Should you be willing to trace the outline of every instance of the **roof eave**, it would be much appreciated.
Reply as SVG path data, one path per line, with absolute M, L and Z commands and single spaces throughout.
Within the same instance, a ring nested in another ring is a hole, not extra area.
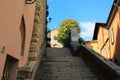
M 108 30 L 114 18 L 118 8 L 119 3 L 120 5 L 120 0 L 114 0 L 112 7 L 110 11 L 110 13 L 107 20 L 106 25 L 106 27 Z
M 95 23 L 95 27 L 93 36 L 93 40 L 97 40 L 97 37 L 99 29 L 100 26 L 105 27 L 107 25 L 104 23 L 97 23 L 99 22 Z

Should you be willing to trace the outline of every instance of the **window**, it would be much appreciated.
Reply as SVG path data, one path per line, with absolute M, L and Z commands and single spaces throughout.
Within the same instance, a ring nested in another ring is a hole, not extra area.
M 110 31 L 110 35 L 112 44 L 114 44 L 114 36 L 113 27 Z
M 23 16 L 21 22 L 20 26 L 21 38 L 21 56 L 25 55 L 24 54 L 25 42 L 25 24 Z
M 25 0 L 27 4 L 32 4 L 36 2 L 36 0 Z
M 106 51 L 106 50 L 105 46 L 102 50 Z
M 57 36 L 54 36 L 54 40 L 57 40 Z

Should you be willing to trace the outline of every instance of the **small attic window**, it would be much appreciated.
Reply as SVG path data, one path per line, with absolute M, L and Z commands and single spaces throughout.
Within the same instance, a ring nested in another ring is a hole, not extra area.
M 36 0 L 25 0 L 25 3 L 28 4 L 32 4 L 36 2 Z

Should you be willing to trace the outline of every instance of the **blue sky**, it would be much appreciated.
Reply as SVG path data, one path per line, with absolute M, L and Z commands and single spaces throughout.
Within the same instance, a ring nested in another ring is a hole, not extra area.
M 53 29 L 57 27 L 59 27 L 59 26 L 65 18 L 66 19 L 71 18 L 77 20 L 78 24 L 79 23 L 81 30 L 80 36 L 84 38 L 86 41 L 91 40 L 92 40 L 94 29 L 95 22 L 99 22 L 106 23 L 107 19 L 109 15 L 109 11 L 110 12 L 113 1 L 114 0 L 48 0 L 47 3 L 48 1 L 49 11 L 49 16 L 47 16 L 52 18 L 52 20 L 49 24 L 48 22 L 48 28 L 52 30 Z

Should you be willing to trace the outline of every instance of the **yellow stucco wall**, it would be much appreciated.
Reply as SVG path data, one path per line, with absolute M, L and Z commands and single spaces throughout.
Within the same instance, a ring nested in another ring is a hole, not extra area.
M 96 51 L 97 52 L 99 52 L 98 41 L 96 40 L 92 40 L 94 41 L 86 41 L 85 44 L 86 46 Z
M 50 34 L 51 41 L 50 42 L 51 47 L 55 47 L 60 48 L 64 46 L 62 44 L 58 42 L 59 41 L 54 38 L 56 37 L 57 39 L 58 31 L 59 30 L 55 29 L 51 31 Z
M 111 50 L 110 48 L 111 53 L 111 57 L 113 60 L 116 56 L 119 62 L 120 65 L 120 25 L 119 12 L 117 11 L 113 20 L 110 26 L 109 31 L 110 42 L 110 46 Z M 113 37 L 111 36 L 113 35 Z M 112 33 L 113 31 L 113 34 Z
M 120 18 L 119 11 L 116 11 L 115 16 L 114 16 L 112 21 L 111 24 L 107 30 L 105 27 L 99 26 L 98 34 L 97 37 L 99 49 L 100 54 L 109 59 L 112 59 L 114 62 L 114 59 L 116 56 L 120 65 L 120 20 L 119 16 Z
M 98 41 L 99 50 L 100 54 L 104 56 L 105 57 L 110 59 L 110 54 L 109 41 L 109 37 L 108 30 L 103 26 L 99 26 L 98 37 L 97 39 Z

